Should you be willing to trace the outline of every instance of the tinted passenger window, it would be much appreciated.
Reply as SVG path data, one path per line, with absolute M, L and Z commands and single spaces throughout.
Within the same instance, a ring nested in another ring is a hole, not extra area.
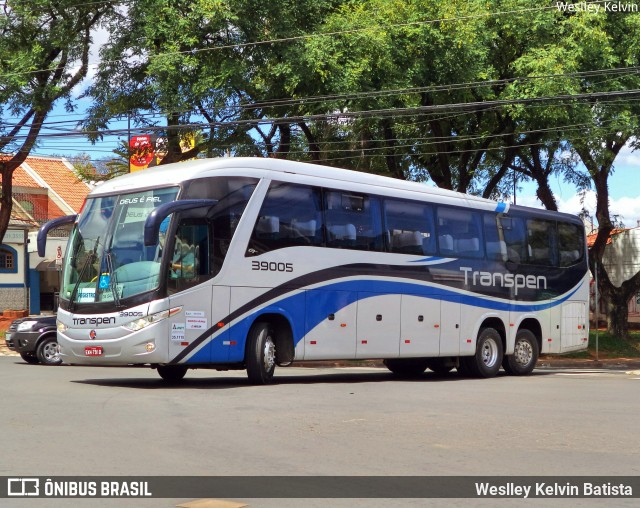
M 556 265 L 553 246 L 554 244 L 554 235 L 555 223 L 550 221 L 535 219 L 531 219 L 527 221 L 527 235 L 529 262 L 531 264 L 547 266 L 552 266 Z
M 577 225 L 573 224 L 569 224 L 559 223 L 557 228 L 558 236 L 559 260 L 560 266 L 564 267 L 573 265 L 582 259 L 584 248 L 584 229 Z
M 325 209 L 327 240 L 327 247 L 379 251 L 383 250 L 383 243 L 380 204 L 378 198 L 367 196 L 362 194 L 345 191 L 339 191 L 325 190 Z
M 481 231 L 481 216 L 479 213 L 466 210 L 443 207 L 438 207 L 438 248 L 441 255 L 445 256 L 478 258 L 484 256 L 483 241 Z
M 285 183 L 272 182 L 255 224 L 248 250 L 248 255 L 257 255 L 268 251 L 286 247 L 299 246 L 319 246 L 323 244 L 322 229 L 321 194 L 319 189 L 311 187 Z
M 485 245 L 488 260 L 507 261 L 507 245 L 503 237 L 501 227 L 499 227 L 498 216 L 494 214 L 484 214 L 483 218 Z
M 500 217 L 499 224 L 502 230 L 503 236 L 507 249 L 507 260 L 516 263 L 526 262 L 527 258 L 527 254 L 526 233 L 523 220 L 519 218 L 509 217 Z
M 436 250 L 435 240 L 433 211 L 431 206 L 423 203 L 407 201 L 385 199 L 384 205 L 386 232 L 390 252 L 421 255 L 428 254 L 434 254 Z
M 169 274 L 168 289 L 170 294 L 180 291 L 203 282 L 212 276 L 210 263 L 211 259 L 210 255 L 211 245 L 210 227 L 205 221 L 197 221 L 185 220 L 180 223 L 173 241 L 173 251 L 169 259 Z

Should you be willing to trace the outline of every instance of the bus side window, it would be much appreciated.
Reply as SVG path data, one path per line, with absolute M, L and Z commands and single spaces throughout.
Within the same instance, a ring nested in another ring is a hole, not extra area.
M 200 283 L 212 276 L 210 268 L 210 241 L 211 237 L 208 224 L 204 222 L 193 223 L 184 221 L 179 225 L 173 243 L 173 251 L 169 261 L 169 293 L 179 291 Z
M 491 214 L 485 213 L 483 219 L 485 244 L 487 257 L 489 260 L 506 261 L 507 259 L 507 247 L 506 243 L 503 239 L 501 229 L 498 228 L 498 216 L 495 214 Z
M 524 223 L 521 218 L 504 216 L 497 219 L 499 220 L 507 250 L 507 261 L 517 263 L 526 262 L 528 257 L 527 255 L 526 242 Z
M 430 205 L 424 203 L 392 199 L 384 199 L 384 209 L 386 236 L 388 240 L 390 252 L 407 254 L 424 255 L 435 253 L 435 241 L 433 211 Z
M 321 194 L 319 189 L 308 186 L 277 182 L 272 182 L 264 201 L 254 227 L 249 244 L 247 255 L 256 255 L 282 248 L 298 246 L 319 246 L 323 244 L 322 227 Z
M 476 258 L 484 257 L 484 244 L 482 236 L 481 216 L 478 213 L 468 210 L 439 206 L 437 210 L 438 235 L 440 254 L 444 255 L 461 257 Z
M 584 229 L 575 224 L 558 223 L 557 227 L 559 256 L 559 262 L 561 267 L 565 267 L 573 265 L 583 259 L 584 243 Z
M 327 246 L 334 248 L 344 248 L 360 250 L 383 251 L 382 225 L 381 221 L 380 200 L 376 197 L 345 191 L 325 190 L 325 208 L 327 239 Z
M 555 223 L 551 221 L 536 219 L 530 219 L 526 221 L 527 227 L 527 238 L 528 260 L 530 264 L 545 266 L 556 266 L 553 246 L 555 242 L 555 237 L 554 233 L 555 227 Z

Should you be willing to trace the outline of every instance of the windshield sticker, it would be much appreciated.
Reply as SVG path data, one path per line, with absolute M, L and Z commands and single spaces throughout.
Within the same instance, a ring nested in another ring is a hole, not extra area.
M 96 287 L 87 287 L 85 288 L 79 288 L 77 294 L 77 303 L 90 303 L 95 301 Z
M 185 323 L 173 323 L 171 331 L 171 341 L 183 341 L 185 338 L 185 330 L 186 326 Z
M 108 289 L 109 289 L 110 283 L 110 274 L 108 273 L 104 273 L 100 276 L 99 285 L 99 289 L 103 290 Z

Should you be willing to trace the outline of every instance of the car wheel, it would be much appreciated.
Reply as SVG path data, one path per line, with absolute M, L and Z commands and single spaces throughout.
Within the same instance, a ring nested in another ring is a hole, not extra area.
M 58 365 L 62 363 L 62 360 L 59 354 L 59 347 L 56 338 L 52 337 L 45 337 L 38 345 L 36 351 L 36 356 L 40 363 L 47 365 Z
M 24 353 L 20 353 L 21 358 L 26 362 L 30 364 L 36 364 L 40 363 L 36 355 L 32 352 L 22 352 Z

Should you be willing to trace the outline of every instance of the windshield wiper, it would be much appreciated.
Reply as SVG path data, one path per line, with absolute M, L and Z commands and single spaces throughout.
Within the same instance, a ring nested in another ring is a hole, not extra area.
M 97 248 L 99 244 L 100 236 L 96 240 L 93 250 L 89 252 L 85 261 L 78 275 L 78 279 L 74 287 L 70 296 L 70 311 L 75 310 L 77 304 L 76 299 L 77 293 L 81 282 L 87 269 L 95 260 L 96 256 Z
M 113 297 L 116 308 L 121 308 L 120 299 L 118 294 L 117 283 L 117 277 L 114 268 L 112 256 L 110 249 L 106 254 L 107 270 L 108 268 L 110 278 L 109 282 L 109 286 Z

